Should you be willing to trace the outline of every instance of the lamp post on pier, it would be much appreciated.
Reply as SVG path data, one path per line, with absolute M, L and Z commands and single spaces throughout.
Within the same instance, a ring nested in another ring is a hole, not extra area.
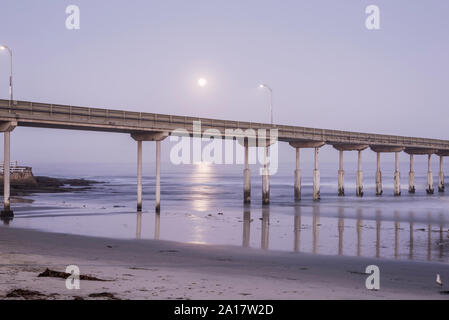
M 273 92 L 272 88 L 265 84 L 260 84 L 259 88 L 267 88 L 265 89 L 269 90 L 270 96 L 270 122 L 272 126 L 273 124 Z

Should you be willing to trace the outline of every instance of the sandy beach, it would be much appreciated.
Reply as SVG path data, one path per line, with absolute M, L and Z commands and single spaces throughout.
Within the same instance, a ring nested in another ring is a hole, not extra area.
M 3 300 L 12 290 L 19 289 L 35 291 L 43 295 L 27 297 L 33 299 L 96 299 L 88 295 L 99 293 L 109 293 L 117 299 L 448 299 L 447 286 L 436 286 L 435 279 L 437 272 L 447 284 L 449 277 L 449 270 L 445 264 L 430 262 L 411 262 L 353 257 L 316 255 L 304 253 L 293 253 L 227 246 L 204 245 L 150 240 L 122 240 L 61 234 L 14 228 L 3 226 L 0 230 L 0 296 Z M 58 271 L 65 271 L 66 266 L 75 264 L 79 267 L 81 274 L 94 276 L 107 281 L 93 281 L 81 280 L 80 290 L 66 290 L 64 279 L 37 276 L 47 268 Z M 380 290 L 373 291 L 365 289 L 365 267 L 373 264 L 380 268 Z

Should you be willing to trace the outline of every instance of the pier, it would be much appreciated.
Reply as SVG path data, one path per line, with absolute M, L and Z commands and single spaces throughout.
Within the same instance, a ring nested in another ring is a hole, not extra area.
M 301 200 L 301 181 L 300 148 L 314 148 L 313 189 L 313 200 L 321 199 L 320 190 L 319 150 L 323 145 L 331 145 L 338 151 L 339 167 L 337 192 L 339 196 L 345 196 L 343 161 L 344 152 L 354 151 L 358 152 L 358 160 L 356 182 L 356 195 L 362 197 L 364 193 L 362 159 L 363 153 L 370 149 L 377 153 L 376 192 L 378 196 L 382 196 L 382 174 L 380 170 L 381 153 L 395 153 L 395 171 L 391 173 L 394 177 L 394 196 L 401 196 L 399 164 L 399 152 L 410 154 L 409 193 L 415 193 L 414 174 L 414 155 L 426 155 L 428 159 L 427 185 L 426 190 L 428 194 L 434 194 L 433 178 L 431 168 L 432 154 L 440 158 L 440 169 L 438 179 L 438 192 L 444 192 L 443 157 L 449 156 L 449 141 L 445 140 L 333 130 L 250 122 L 213 119 L 107 109 L 21 101 L 0 100 L 0 131 L 4 133 L 4 207 L 1 216 L 12 216 L 13 212 L 10 207 L 10 133 L 18 126 L 28 127 L 111 132 L 117 132 L 130 135 L 137 144 L 137 211 L 142 211 L 142 141 L 150 141 L 156 144 L 156 179 L 155 211 L 159 212 L 161 207 L 160 188 L 160 172 L 161 142 L 170 135 L 180 135 L 181 131 L 187 133 L 190 137 L 194 136 L 193 123 L 200 122 L 203 130 L 214 129 L 221 133 L 223 139 L 237 139 L 245 148 L 245 165 L 243 173 L 243 199 L 245 203 L 251 203 L 251 174 L 248 163 L 250 147 L 264 147 L 265 161 L 262 177 L 262 203 L 268 205 L 270 200 L 269 174 L 266 159 L 272 142 L 269 137 L 264 145 L 254 143 L 258 130 L 278 130 L 278 141 L 287 143 L 296 150 L 296 166 L 293 172 L 294 188 L 292 194 L 295 200 Z

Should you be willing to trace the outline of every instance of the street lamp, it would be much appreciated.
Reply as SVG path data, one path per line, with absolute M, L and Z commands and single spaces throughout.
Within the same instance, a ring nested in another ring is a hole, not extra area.
M 8 51 L 10 55 L 10 82 L 9 86 L 10 100 L 10 107 L 12 106 L 13 96 L 13 55 L 12 51 L 9 47 L 5 45 L 1 45 L 0 48 L 0 50 L 8 50 Z
M 270 109 L 271 121 L 271 125 L 273 125 L 273 91 L 268 85 L 264 84 L 260 84 L 259 88 L 265 88 L 269 90 L 270 94 Z

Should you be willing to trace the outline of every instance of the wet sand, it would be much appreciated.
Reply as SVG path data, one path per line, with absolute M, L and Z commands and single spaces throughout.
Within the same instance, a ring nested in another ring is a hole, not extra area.
M 3 300 L 8 293 L 15 289 L 25 289 L 39 292 L 44 295 L 28 298 L 53 299 L 72 299 L 76 298 L 93 299 L 90 294 L 108 292 L 120 299 L 448 299 L 449 295 L 443 293 L 449 289 L 449 269 L 446 264 L 431 262 L 411 262 L 355 257 L 331 256 L 284 252 L 228 246 L 189 244 L 165 241 L 147 240 L 122 240 L 52 233 L 2 226 L 0 230 L 0 295 Z M 66 265 L 78 265 L 81 273 L 112 281 L 82 281 L 80 290 L 66 290 L 64 279 L 37 277 L 47 268 L 58 271 L 65 271 Z M 379 266 L 381 274 L 379 291 L 372 291 L 365 289 L 365 267 L 372 264 Z M 446 284 L 442 288 L 436 285 L 435 278 L 438 272 Z

